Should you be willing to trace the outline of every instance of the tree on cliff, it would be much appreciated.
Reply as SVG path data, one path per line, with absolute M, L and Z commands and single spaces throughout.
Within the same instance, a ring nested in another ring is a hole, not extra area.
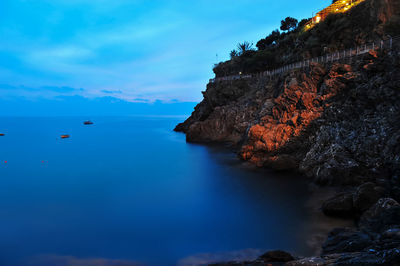
M 237 46 L 237 53 L 239 56 L 244 54 L 250 51 L 254 51 L 253 44 L 246 41 L 242 43 L 239 43 Z
M 290 17 L 286 17 L 285 19 L 281 21 L 281 25 L 280 29 L 283 31 L 290 31 L 296 28 L 298 23 L 298 20 L 294 18 Z
M 231 51 L 230 54 L 230 58 L 232 59 L 238 56 L 238 53 L 235 49 Z
M 265 38 L 257 42 L 256 46 L 258 49 L 259 50 L 263 50 L 271 46 L 272 45 L 276 44 L 279 39 L 281 35 L 281 33 L 276 29 L 269 35 Z

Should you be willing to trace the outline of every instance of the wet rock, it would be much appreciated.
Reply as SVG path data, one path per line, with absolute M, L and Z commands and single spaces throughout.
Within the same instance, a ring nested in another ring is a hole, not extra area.
M 260 259 L 267 263 L 270 262 L 286 262 L 294 260 L 294 257 L 290 254 L 284 251 L 277 250 L 275 251 L 271 251 L 267 252 L 261 256 L 260 256 L 259 260 Z
M 349 266 L 356 265 L 375 266 L 379 265 L 388 266 L 395 266 L 399 265 L 400 257 L 400 250 L 397 248 L 384 251 L 377 251 L 373 250 L 364 252 L 356 252 L 342 253 L 326 255 L 318 257 L 313 257 L 305 258 L 293 261 L 287 263 L 286 266 L 327 266 L 325 265 L 334 266 Z
M 360 213 L 364 212 L 377 202 L 384 194 L 384 188 L 376 186 L 374 183 L 368 182 L 358 187 L 355 193 L 353 198 L 354 208 Z
M 359 225 L 360 229 L 369 232 L 374 232 L 375 234 L 379 234 L 389 229 L 398 227 L 400 223 L 400 204 L 396 201 L 390 198 L 382 198 L 362 215 L 359 221 Z
M 392 265 L 382 256 L 381 255 L 374 252 L 362 252 L 358 253 L 347 253 L 341 254 L 341 256 L 331 265 L 363 265 L 367 266 L 380 265 Z
M 381 235 L 381 239 L 396 239 L 400 240 L 400 225 L 399 223 L 399 228 L 392 228 L 387 230 Z
M 281 171 L 284 170 L 296 170 L 298 167 L 298 162 L 293 156 L 287 155 L 279 155 L 281 156 L 272 157 L 268 158 L 264 165 L 275 170 Z
M 323 254 L 331 254 L 338 253 L 353 252 L 362 251 L 367 248 L 373 245 L 373 241 L 369 235 L 361 232 L 346 228 L 339 228 L 334 230 L 329 234 L 327 239 L 323 246 Z
M 323 203 L 322 210 L 325 215 L 337 217 L 352 217 L 354 216 L 353 195 L 351 192 L 342 192 L 329 199 Z

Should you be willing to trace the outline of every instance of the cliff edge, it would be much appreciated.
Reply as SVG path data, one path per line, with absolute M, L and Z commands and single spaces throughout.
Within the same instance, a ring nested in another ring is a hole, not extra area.
M 319 185 L 332 185 L 341 187 L 338 194 L 324 203 L 322 210 L 326 215 L 355 218 L 357 229 L 338 229 L 329 234 L 320 257 L 300 259 L 287 256 L 281 257 L 282 252 L 268 254 L 253 262 L 228 263 L 230 265 L 308 265 L 399 265 L 400 257 L 400 123 L 400 45 L 391 43 L 390 47 L 378 47 L 356 57 L 327 64 L 312 63 L 306 68 L 288 71 L 272 76 L 254 75 L 245 79 L 221 80 L 208 83 L 204 98 L 187 120 L 174 129 L 186 133 L 187 141 L 203 143 L 217 142 L 228 143 L 236 148 L 239 157 L 261 167 L 302 172 Z M 320 47 L 340 47 L 341 43 L 359 44 L 379 38 L 383 39 L 400 29 L 400 2 L 395 0 L 366 0 L 348 14 L 329 17 L 305 34 L 296 33 L 300 42 L 320 35 Z M 243 69 L 239 59 L 234 58 L 215 67 L 228 68 L 251 74 L 254 68 Z M 308 52 L 300 46 L 297 52 L 306 58 L 314 53 L 320 56 L 318 48 Z M 320 32 L 333 24 L 337 25 L 327 32 Z M 279 42 L 267 49 L 279 49 Z M 342 21 L 347 27 L 337 27 Z M 367 28 L 361 21 L 369 23 Z
M 336 185 L 359 184 L 363 182 L 400 175 L 400 115 L 400 84 L 399 49 L 374 49 L 368 53 L 343 62 L 339 61 L 331 64 L 311 63 L 309 68 L 290 71 L 271 77 L 254 75 L 250 78 L 213 82 L 209 83 L 202 102 L 198 104 L 190 117 L 184 122 L 178 125 L 174 130 L 185 132 L 189 142 L 225 142 L 235 146 L 241 158 L 257 165 L 282 170 L 294 170 L 299 171 L 312 178 L 319 184 Z M 375 21 L 374 34 L 386 35 L 381 30 L 390 26 L 400 15 L 400 2 L 392 0 L 370 0 L 359 5 L 352 16 L 364 16 Z M 319 31 L 318 27 L 326 27 L 322 23 L 311 30 Z

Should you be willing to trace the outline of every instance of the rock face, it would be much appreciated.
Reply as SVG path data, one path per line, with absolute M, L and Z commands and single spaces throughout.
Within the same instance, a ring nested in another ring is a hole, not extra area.
M 400 265 L 400 204 L 391 198 L 382 198 L 366 211 L 359 221 L 359 230 L 344 228 L 333 230 L 329 235 L 323 247 L 323 252 L 321 256 L 304 258 L 296 258 L 285 252 L 281 251 L 274 251 L 268 252 L 261 256 L 256 261 L 242 262 L 234 262 L 215 264 L 216 265 L 245 265 L 249 266 L 268 265 L 303 266 L 340 265 L 388 265 L 386 266 Z
M 322 207 L 322 210 L 324 214 L 328 216 L 341 217 L 353 217 L 355 213 L 354 210 L 353 193 L 343 192 L 339 193 L 332 198 L 325 201 Z
M 271 80 L 260 78 L 214 83 L 208 84 L 203 101 L 198 105 L 190 118 L 176 127 L 176 130 L 185 132 L 189 142 L 228 142 L 237 147 L 238 153 L 241 158 L 258 165 L 283 170 L 291 169 L 299 171 L 314 179 L 318 184 L 335 185 L 360 184 L 366 181 L 374 182 L 378 179 L 387 179 L 400 174 L 400 89 L 400 68 L 398 55 L 377 54 L 374 50 L 361 60 L 352 64 L 334 64 L 327 67 L 313 63 L 308 71 L 296 71 Z M 393 188 L 399 187 L 398 181 Z
M 352 218 L 358 217 L 365 211 L 375 204 L 380 198 L 388 194 L 386 190 L 382 187 L 375 184 L 371 182 L 368 182 L 361 185 L 355 189 L 347 189 L 346 191 L 340 192 L 333 197 L 324 202 L 322 206 L 322 210 L 325 215 L 337 217 Z
M 175 130 L 185 132 L 188 142 L 224 142 L 236 147 L 239 157 L 256 165 L 281 170 L 291 170 L 301 172 L 319 185 L 332 185 L 340 187 L 339 193 L 325 202 L 321 209 L 326 215 L 356 219 L 357 228 L 337 228 L 328 235 L 320 256 L 309 258 L 294 258 L 289 254 L 282 251 L 268 252 L 255 261 L 223 263 L 219 265 L 400 265 L 400 175 L 400 51 L 373 51 L 350 61 L 324 65 L 312 63 L 308 69 L 289 72 L 272 78 L 256 76 L 246 79 L 213 83 L 208 84 L 202 101 L 188 119 L 177 126 Z M 348 26 L 332 37 L 336 43 L 352 33 L 357 44 L 391 32 L 398 32 L 400 23 L 400 0 L 369 0 L 362 3 L 350 21 L 365 20 L 367 28 Z
M 176 130 L 185 132 L 189 142 L 227 142 L 236 147 L 239 157 L 260 166 L 283 170 L 293 170 L 303 173 L 317 183 L 323 185 L 341 185 L 342 191 L 324 203 L 321 209 L 326 215 L 355 218 L 357 222 L 357 229 L 340 228 L 332 231 L 323 247 L 323 252 L 319 257 L 305 258 L 296 258 L 288 262 L 285 253 L 272 253 L 251 262 L 233 262 L 221 265 L 400 265 L 400 177 L 400 54 L 371 51 L 361 59 L 350 64 L 338 63 L 328 66 L 312 64 L 307 71 L 295 71 L 273 79 L 257 78 L 208 84 L 203 100 L 195 109 L 191 117 L 183 123 L 177 126 Z

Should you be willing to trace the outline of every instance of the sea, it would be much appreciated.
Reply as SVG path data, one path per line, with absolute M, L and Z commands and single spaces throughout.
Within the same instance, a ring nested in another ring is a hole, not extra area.
M 314 210 L 310 209 L 310 191 L 307 178 L 292 173 L 284 173 L 258 168 L 241 161 L 230 147 L 225 145 L 202 145 L 186 143 L 184 134 L 172 131 L 175 125 L 186 117 L 118 116 L 108 117 L 0 117 L 0 133 L 6 134 L 0 137 L 0 265 L 170 265 L 201 265 L 214 262 L 256 258 L 267 250 L 283 249 L 301 256 L 311 255 L 316 252 L 310 241 L 312 234 L 321 229 Z M 94 125 L 84 125 L 83 121 L 90 119 Z M 69 138 L 61 139 L 67 133 Z

